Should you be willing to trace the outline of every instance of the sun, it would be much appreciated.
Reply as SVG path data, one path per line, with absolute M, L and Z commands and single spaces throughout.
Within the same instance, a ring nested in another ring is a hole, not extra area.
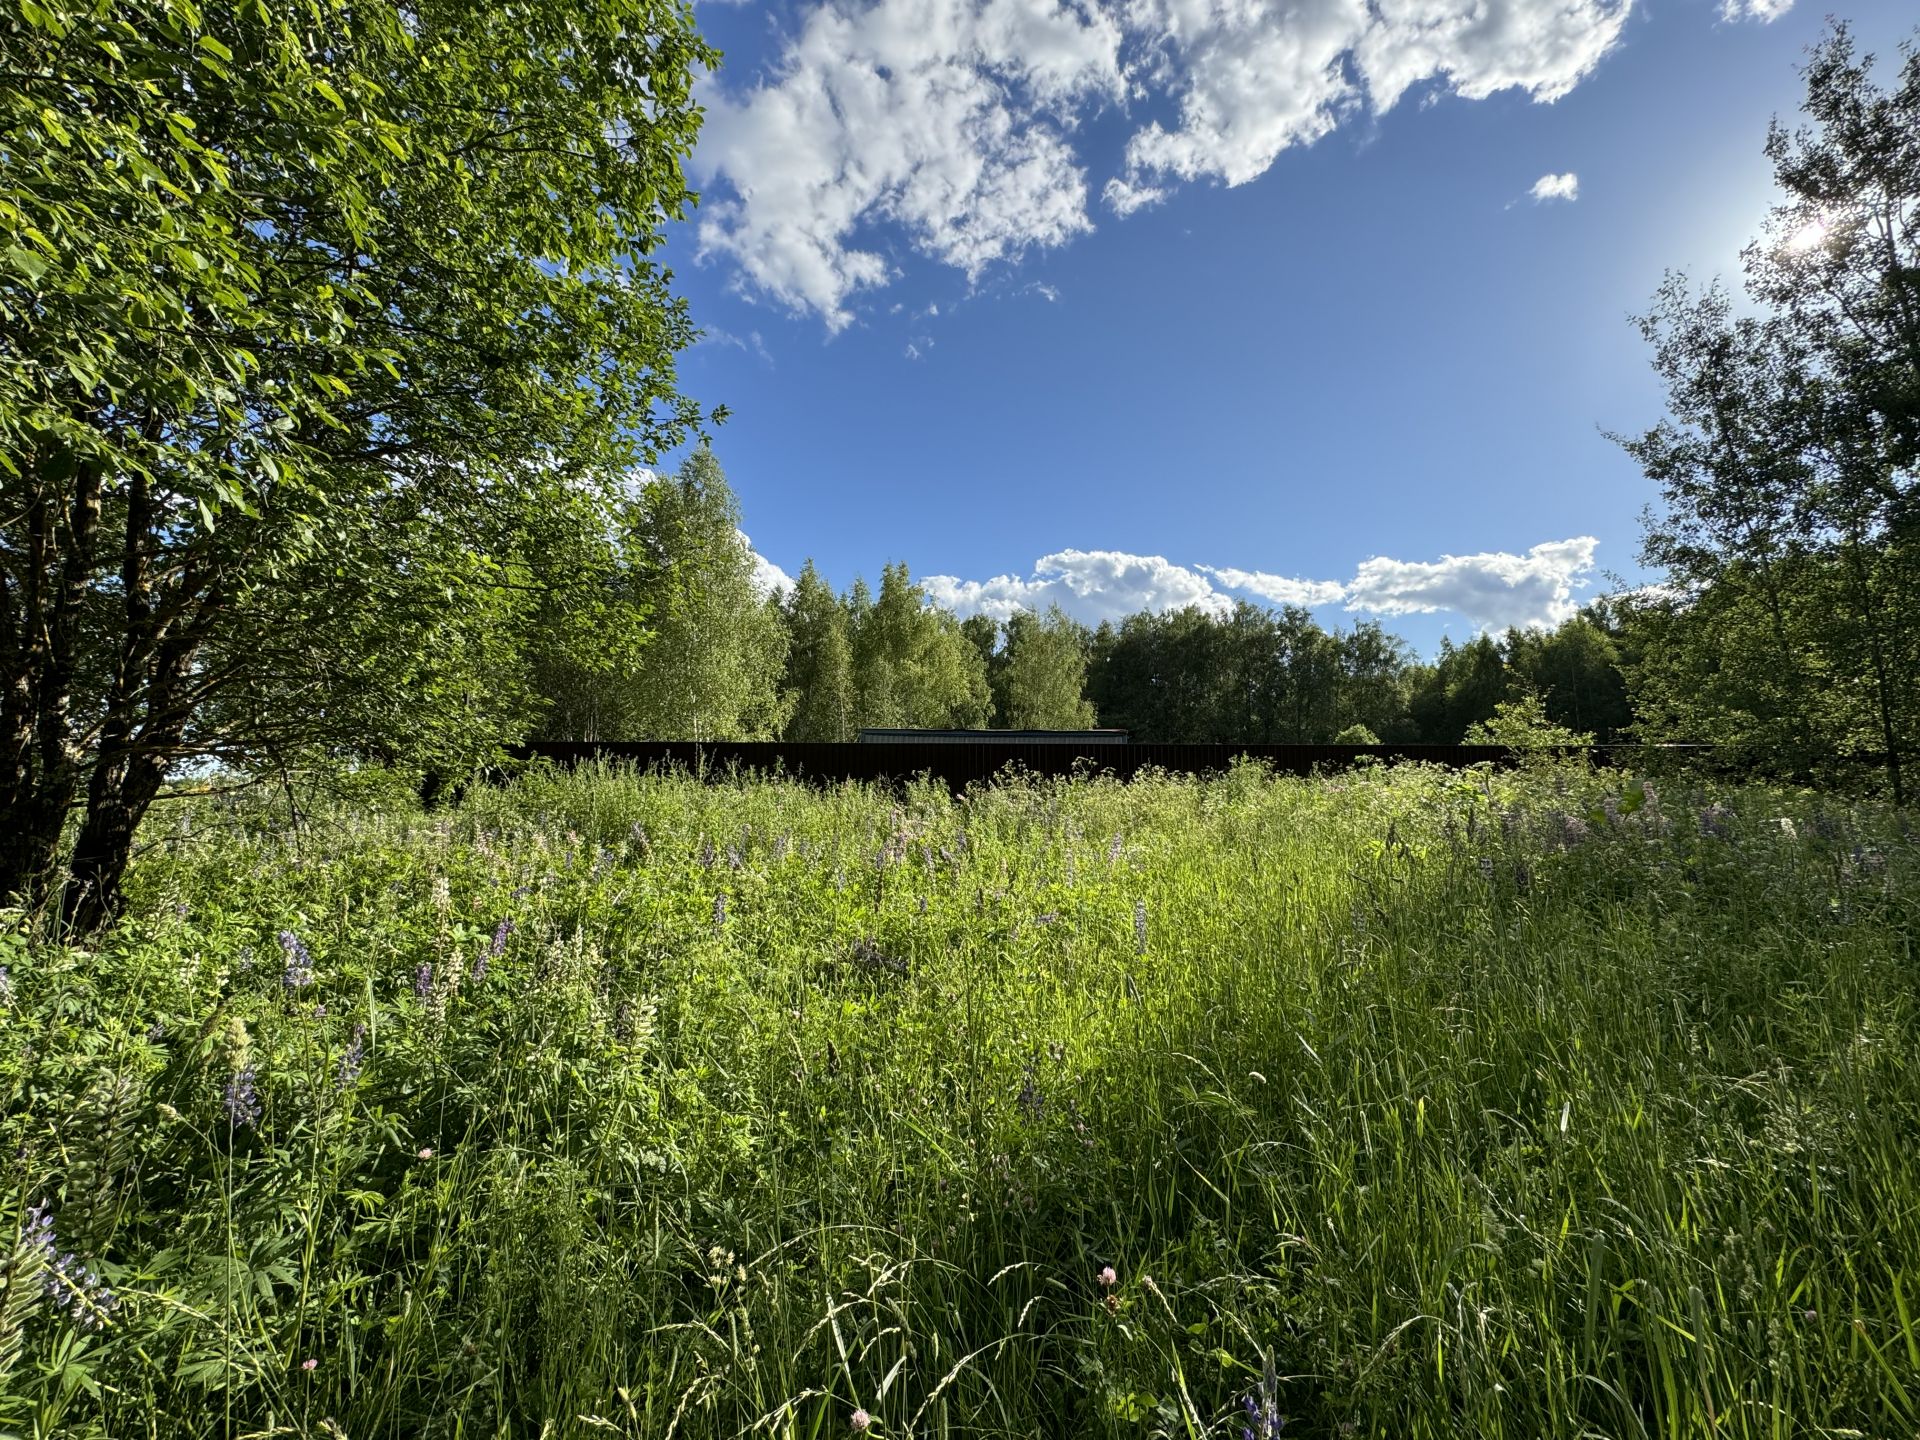
M 1784 243 L 1784 249 L 1793 254 L 1805 254 L 1823 245 L 1830 236 L 1831 228 L 1826 216 L 1817 216 L 1802 225 L 1791 234 Z

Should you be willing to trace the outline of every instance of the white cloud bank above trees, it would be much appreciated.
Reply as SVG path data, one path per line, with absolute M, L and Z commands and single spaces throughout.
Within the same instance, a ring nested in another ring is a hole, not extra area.
M 1215 613 L 1229 612 L 1237 598 L 1314 607 L 1340 605 L 1350 613 L 1384 616 L 1445 612 L 1459 614 L 1479 628 L 1492 631 L 1554 625 L 1572 615 L 1579 605 L 1575 592 L 1588 586 L 1598 540 L 1586 536 L 1536 545 L 1523 554 L 1491 552 L 1421 562 L 1369 557 L 1347 581 L 1315 580 L 1221 567 L 1176 564 L 1162 557 L 1114 551 L 1063 550 L 1039 559 L 1028 577 L 1004 575 L 981 581 L 936 574 L 921 581 L 932 600 L 964 615 L 979 612 L 1003 619 L 1017 609 L 1041 610 L 1052 603 L 1090 625 L 1144 610 L 1161 611 L 1193 606 Z
M 767 76 L 749 87 L 716 80 L 701 90 L 708 114 L 693 169 L 706 191 L 698 230 L 702 254 L 731 261 L 741 290 L 843 329 L 860 292 L 885 286 L 897 271 L 875 227 L 892 227 L 914 251 L 975 278 L 990 265 L 1064 243 L 1093 228 L 1089 197 L 1097 191 L 1120 218 L 1162 199 L 1180 182 L 1248 183 L 1288 148 L 1317 141 L 1356 113 L 1384 113 L 1425 82 L 1470 100 L 1513 88 L 1546 102 L 1568 93 L 1616 43 L 1633 0 L 824 0 L 805 12 Z M 1160 113 L 1133 126 L 1121 156 L 1097 177 L 1076 143 L 1081 120 L 1100 111 Z M 1783 0 L 1726 0 L 1758 16 Z

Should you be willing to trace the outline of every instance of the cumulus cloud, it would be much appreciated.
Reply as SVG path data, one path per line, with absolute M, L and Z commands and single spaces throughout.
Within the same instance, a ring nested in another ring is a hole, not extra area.
M 817 0 L 767 74 L 748 87 L 702 86 L 708 117 L 692 167 L 706 189 L 699 230 L 701 254 L 731 261 L 740 288 L 839 329 L 852 322 L 857 297 L 895 276 L 890 239 L 970 277 L 1033 249 L 1060 246 L 1092 227 L 1087 201 L 1093 187 L 1120 218 L 1166 199 L 1179 182 L 1248 183 L 1288 148 L 1321 139 L 1355 112 L 1388 110 L 1424 82 L 1471 100 L 1514 88 L 1543 103 L 1567 94 L 1616 43 L 1632 0 Z M 1134 126 L 1117 173 L 1093 178 L 1073 141 L 1085 115 L 1139 101 L 1159 115 Z M 1787 0 L 1724 0 L 1757 17 Z
M 1164 558 L 1113 551 L 1085 551 L 1068 549 L 1040 558 L 1029 577 L 1004 575 L 980 582 L 944 575 L 929 576 L 920 581 L 932 600 L 961 614 L 984 613 L 1003 620 L 1019 609 L 1042 611 L 1052 603 L 1090 625 L 1141 611 L 1178 610 L 1192 605 L 1217 614 L 1229 611 L 1233 603 L 1195 569 L 1173 564 Z
M 1572 201 L 1578 199 L 1578 178 L 1576 173 L 1570 171 L 1557 174 L 1551 173 L 1544 175 L 1534 183 L 1529 193 L 1536 202 L 1555 200 Z
M 1199 570 L 1213 577 L 1226 588 L 1245 592 L 1274 604 L 1312 607 L 1335 603 L 1346 597 L 1346 587 L 1339 582 L 1305 580 L 1266 573 L 1199 565 Z
M 1594 566 L 1595 537 L 1585 536 L 1533 546 L 1525 555 L 1495 552 L 1463 556 L 1444 555 L 1437 562 L 1412 562 L 1376 557 L 1363 561 L 1345 591 L 1346 609 L 1389 616 L 1444 611 L 1459 613 L 1484 629 L 1499 630 L 1556 624 L 1572 615 L 1578 607 L 1572 596 Z
M 1753 20 L 1765 24 L 1781 18 L 1792 8 L 1793 0 L 1723 0 L 1720 10 L 1721 18 L 1730 22 Z
M 1305 579 L 1225 567 L 1175 564 L 1163 557 L 1112 551 L 1064 550 L 1038 560 L 1030 577 L 1004 575 L 980 582 L 940 574 L 922 581 L 931 599 L 962 614 L 985 613 L 1002 620 L 1018 609 L 1040 610 L 1051 604 L 1092 625 L 1141 611 L 1163 611 L 1195 606 L 1217 615 L 1231 611 L 1236 594 L 1278 604 L 1320 607 L 1341 604 L 1347 612 L 1384 616 L 1442 612 L 1459 614 L 1483 631 L 1553 626 L 1579 608 L 1573 593 L 1587 585 L 1598 541 L 1589 536 L 1539 544 L 1525 553 L 1491 552 L 1419 562 L 1376 557 L 1362 561 L 1349 581 Z

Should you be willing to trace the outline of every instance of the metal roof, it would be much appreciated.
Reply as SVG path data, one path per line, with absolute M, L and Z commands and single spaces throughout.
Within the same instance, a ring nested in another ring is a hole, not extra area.
M 1119 729 L 1068 730 L 932 729 L 866 727 L 858 731 L 860 743 L 967 743 L 992 744 L 1127 744 L 1130 732 Z

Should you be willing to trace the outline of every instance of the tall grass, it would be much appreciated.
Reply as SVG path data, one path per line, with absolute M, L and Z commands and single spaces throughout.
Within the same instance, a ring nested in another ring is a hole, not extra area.
M 443 815 L 342 813 L 293 832 L 260 807 L 203 805 L 153 827 L 129 922 L 95 953 L 7 938 L 0 1079 L 15 1242 L 0 1271 L 0 1425 L 33 1436 L 830 1436 L 867 1417 L 876 1436 L 1268 1436 L 1454 1437 L 1911 1436 L 1920 1433 L 1920 981 L 1911 942 L 1919 848 L 1899 817 L 1761 789 L 1690 795 L 1568 773 L 1498 778 L 1408 769 L 1298 782 L 1244 768 L 1219 779 L 1005 784 L 969 795 L 537 772 Z

